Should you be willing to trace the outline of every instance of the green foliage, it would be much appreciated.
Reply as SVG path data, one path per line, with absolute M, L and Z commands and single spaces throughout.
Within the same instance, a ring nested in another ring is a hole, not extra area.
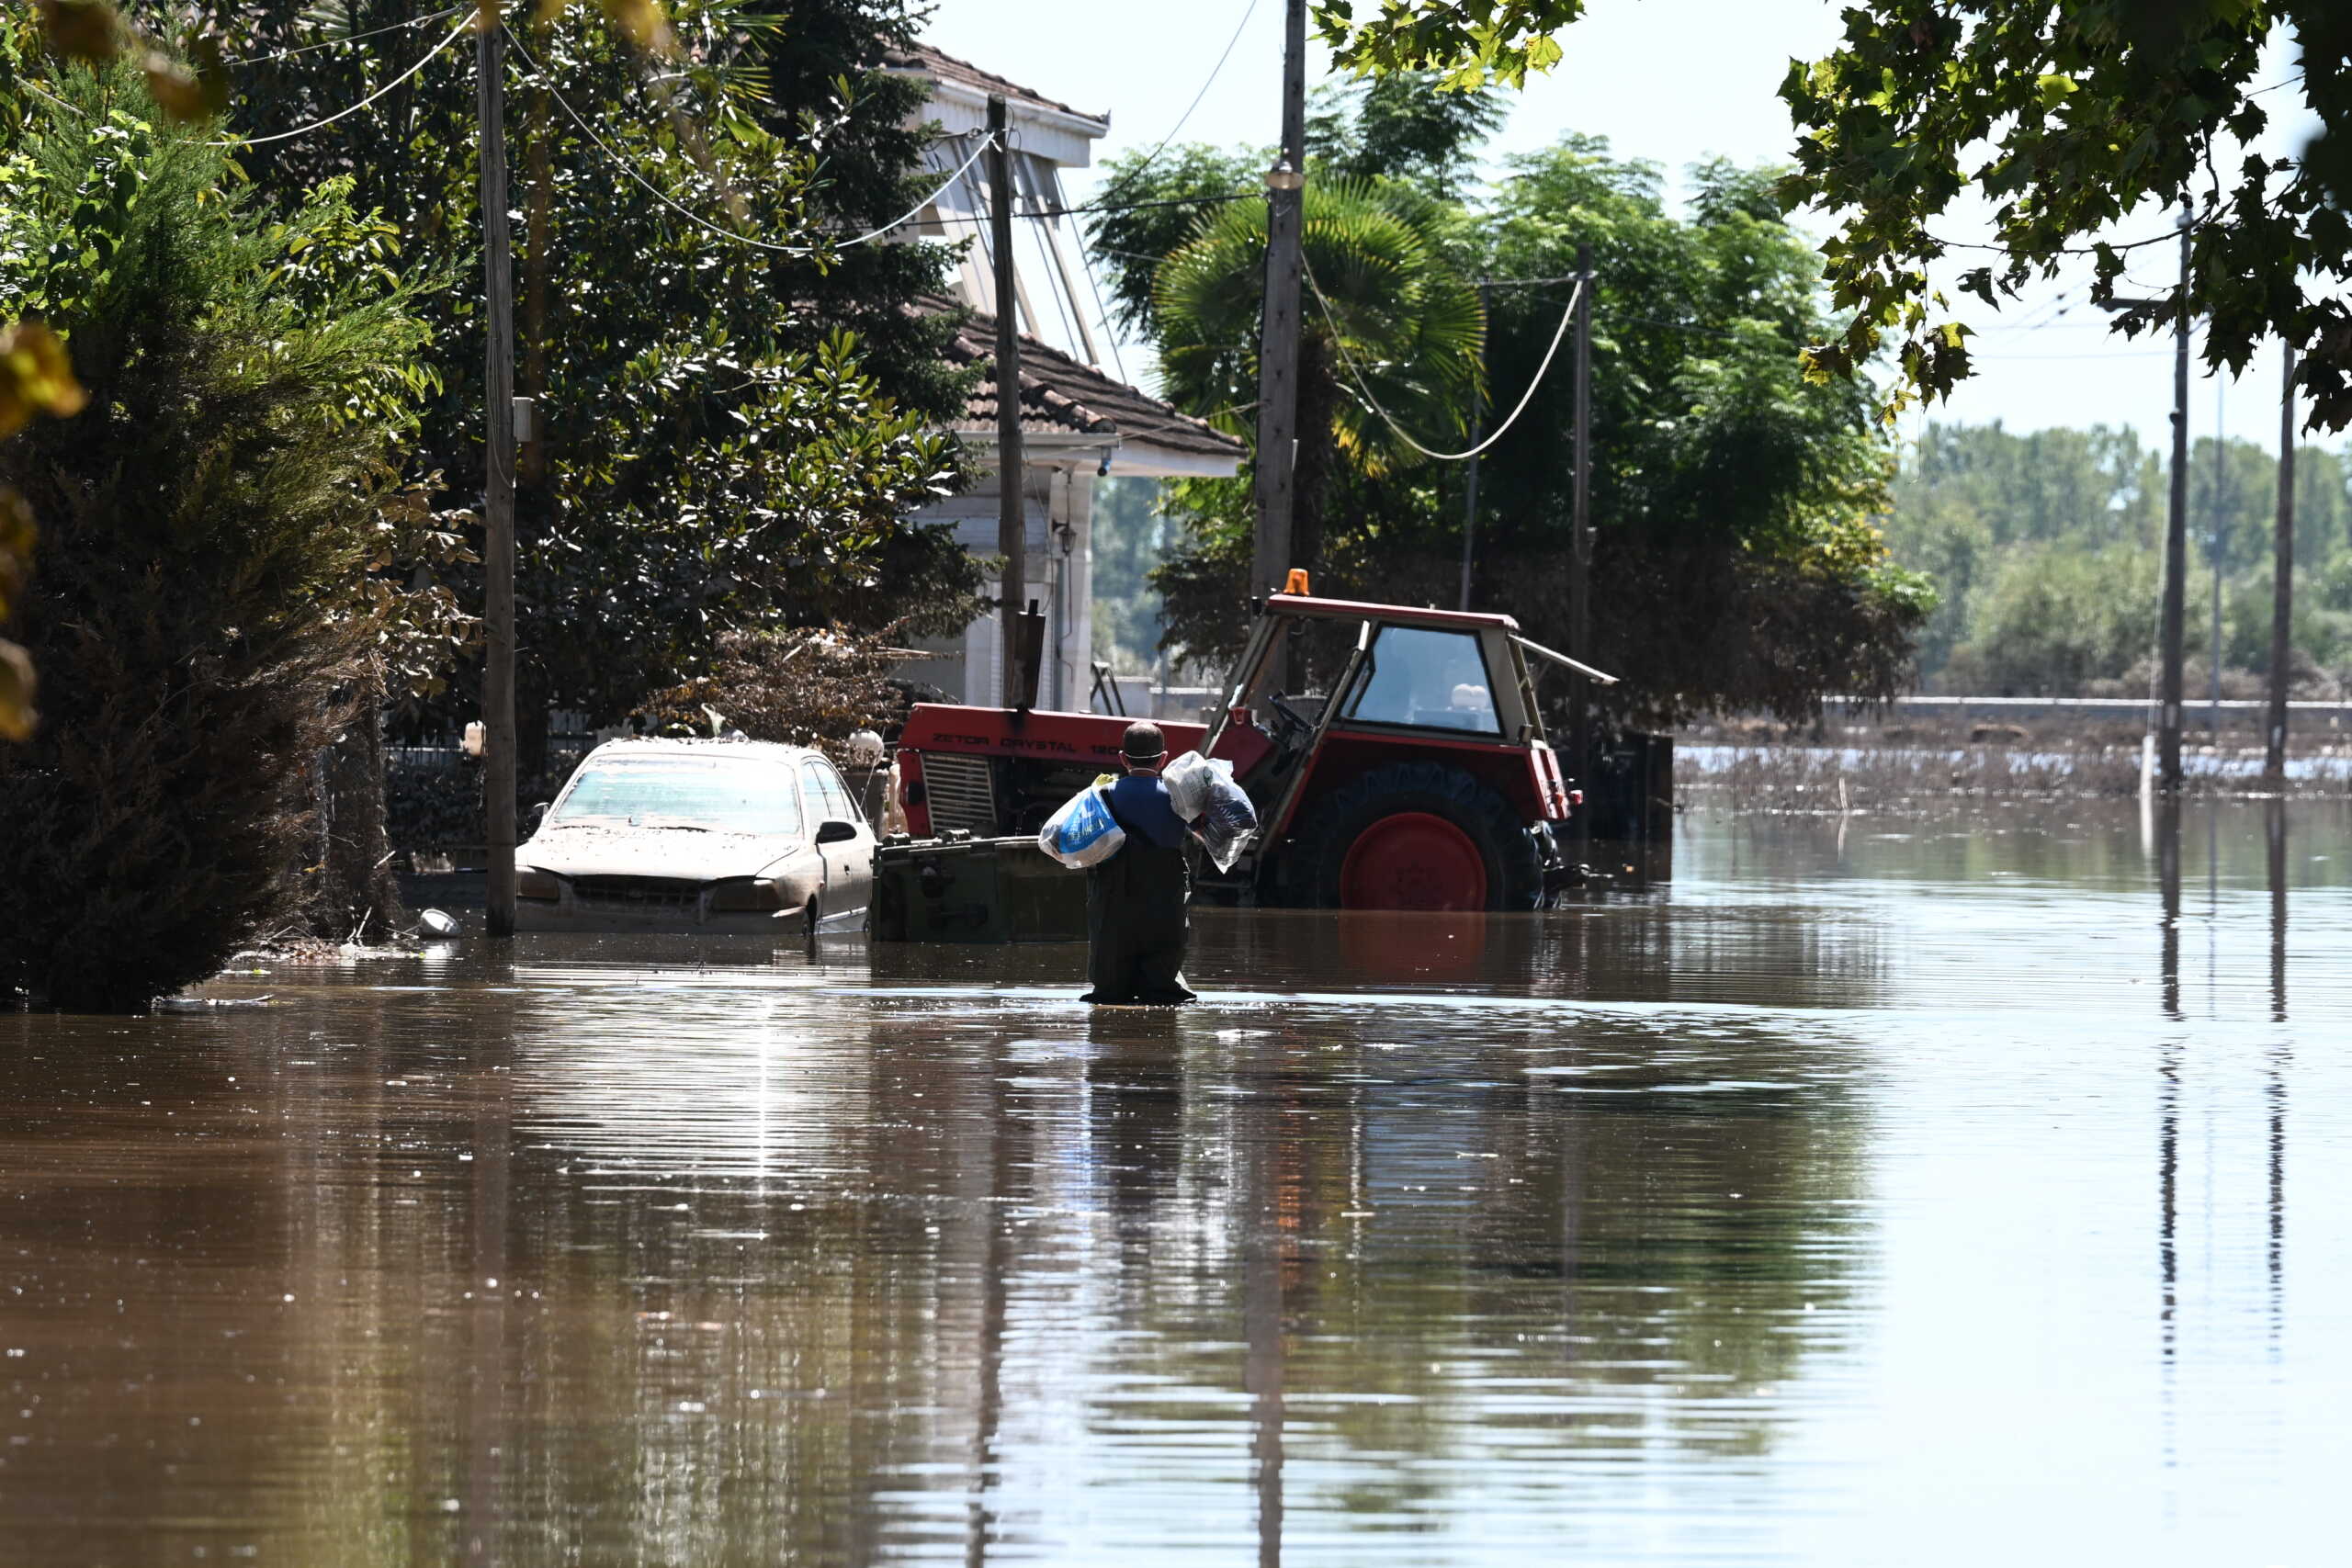
M 1955 248 L 1934 231 L 1968 197 L 1995 207 L 1995 241 L 1961 287 L 1994 304 L 2077 254 L 2094 256 L 2096 302 L 2118 305 L 2115 286 L 2134 261 L 2169 257 L 2176 242 L 2152 213 L 2148 234 L 2119 242 L 2098 237 L 2136 211 L 2196 204 L 2188 293 L 2133 284 L 2116 326 L 2131 336 L 2167 326 L 2184 308 L 2206 323 L 2206 361 L 2242 369 L 2257 342 L 2277 335 L 2298 346 L 2311 430 L 2340 430 L 2352 421 L 2352 8 L 2336 0 L 1978 0 L 1941 6 L 1913 0 L 1860 0 L 1844 7 L 1841 47 L 1818 62 L 1792 62 L 1781 90 L 1800 133 L 1778 198 L 1827 213 L 1836 230 L 1824 250 L 1842 328 L 1806 350 L 1815 375 L 1853 378 L 1892 344 L 1901 369 L 1885 412 L 1945 394 L 1972 370 L 1965 327 L 1951 320 L 1927 271 Z M 1374 16 L 1358 21 L 1354 0 L 1319 0 L 1315 14 L 1339 63 L 1364 74 L 1436 70 L 1449 87 L 1517 84 L 1561 58 L 1556 34 L 1580 17 L 1584 0 L 1383 0 Z M 2323 126 L 2297 160 L 2235 153 L 2299 100 Z M 2256 84 L 2265 45 L 2290 35 L 2301 45 L 2301 72 L 2284 83 Z
M 1160 514 L 1157 481 L 1114 478 L 1096 484 L 1091 524 L 1092 658 L 1109 662 L 1117 672 L 1131 672 L 1152 668 L 1164 626 L 1159 592 L 1148 580 L 1148 573 L 1163 555 L 1170 527 Z
M 1114 157 L 1106 164 L 1105 189 L 1118 192 L 1118 206 L 1089 215 L 1089 250 L 1107 272 L 1107 302 L 1113 321 L 1130 333 L 1155 338 L 1159 330 L 1154 282 L 1159 263 L 1182 246 L 1216 203 L 1239 197 L 1245 202 L 1272 160 L 1272 153 L 1246 149 L 1220 150 L 1197 143 L 1167 148 L 1156 160 L 1142 152 Z
M 1951 655 L 1950 674 L 1976 694 L 2080 695 L 2094 679 L 2118 677 L 2147 660 L 2154 642 L 2160 558 L 2118 545 L 2096 549 L 2075 544 L 2034 543 L 2006 551 L 1974 607 L 1971 638 Z
M 1921 673 L 1937 689 L 2059 694 L 2139 694 L 2146 690 L 2168 488 L 2168 464 L 2128 431 L 2055 429 L 2017 435 L 1998 426 L 1928 426 L 1895 482 L 1886 532 L 1894 558 L 1934 578 L 1942 597 L 1921 638 Z M 2210 640 L 2211 541 L 2219 520 L 2224 606 L 2224 670 L 2267 672 L 2277 476 L 2275 454 L 2251 442 L 2206 440 L 2192 446 L 2188 491 L 2190 549 L 2187 643 L 2199 655 Z M 2292 632 L 2299 682 L 2313 695 L 2329 695 L 2352 669 L 2352 469 L 2339 453 L 2306 444 L 2297 451 L 2297 604 Z
M 1415 460 L 1412 451 L 1377 414 L 1365 394 L 1408 428 L 1442 441 L 1461 435 L 1479 395 L 1483 320 L 1476 290 L 1445 259 L 1412 201 L 1391 198 L 1397 187 L 1323 178 L 1306 189 L 1301 243 L 1307 281 L 1301 313 L 1301 442 L 1327 445 L 1352 466 L 1375 474 Z M 1253 430 L 1267 217 L 1263 204 L 1240 202 L 1216 209 L 1154 273 L 1162 389 L 1170 398 L 1237 435 Z M 1306 491 L 1329 468 L 1329 460 L 1302 448 L 1295 487 Z
M 330 181 L 280 218 L 239 182 L 224 153 L 161 121 L 137 68 L 118 64 L 100 75 L 71 67 L 51 83 L 72 107 L 11 116 L 0 142 L 0 317 L 40 311 L 63 337 L 89 405 L 73 418 L 36 423 L 0 446 L 0 481 L 20 490 L 44 527 L 43 565 L 19 621 L 42 671 L 49 723 L 29 743 L 0 753 L 0 988 L 33 988 L 63 1006 L 128 1007 L 216 971 L 235 947 L 300 898 L 309 763 L 331 739 L 383 624 L 382 604 L 362 586 L 392 490 L 386 455 L 409 428 L 426 331 L 413 310 L 417 293 L 377 222 L 353 209 L 348 181 Z
M 907 528 L 901 515 L 954 481 L 952 452 L 922 427 L 959 403 L 960 383 L 941 351 L 953 321 L 908 309 L 944 277 L 937 247 L 828 243 L 899 217 L 928 186 L 918 167 L 925 136 L 901 124 L 924 89 L 878 70 L 882 50 L 909 28 L 900 0 L 800 0 L 775 16 L 718 0 L 673 10 L 678 54 L 657 68 L 628 40 L 572 12 L 550 27 L 518 27 L 508 102 L 509 163 L 515 225 L 516 391 L 536 399 L 543 437 L 520 453 L 517 503 L 520 679 L 526 721 L 551 705 L 613 720 L 651 688 L 687 679 L 712 655 L 720 634 L 793 619 L 963 623 L 978 580 L 945 528 Z M 238 159 L 260 188 L 289 200 L 334 170 L 353 170 L 361 201 L 384 209 L 413 254 L 441 261 L 458 282 L 433 304 L 435 339 L 427 359 L 441 391 L 425 406 L 411 474 L 438 474 L 467 501 L 481 485 L 481 347 L 474 77 L 461 53 L 325 133 L 241 150 Z M 235 126 L 256 133 L 317 118 L 368 95 L 427 49 L 439 25 L 334 43 L 413 14 L 392 0 L 352 0 L 327 25 L 306 0 L 211 0 L 198 11 L 238 60 Z M 412 722 L 448 724 L 473 712 L 472 670 Z M 477 573 L 460 562 L 441 575 L 473 602 Z M 806 254 L 731 243 L 710 228 L 808 251 Z M 272 51 L 324 42 L 328 47 L 277 61 Z
M 2196 205 L 2188 310 L 2205 321 L 2207 362 L 2242 368 L 2258 340 L 2279 335 L 2300 347 L 2312 429 L 2341 429 L 2352 417 L 2352 309 L 2338 296 L 2352 269 L 2352 77 L 2345 71 L 2352 12 L 2335 0 L 2168 0 L 2165 5 L 2046 4 L 2040 0 L 1983 0 L 1958 12 L 1922 7 L 1912 0 L 1866 0 L 1845 10 L 1842 46 L 1825 61 L 1792 65 L 1782 89 L 1802 134 L 1781 198 L 1836 215 L 1826 255 L 1846 328 L 1812 355 L 1820 373 L 1850 375 L 1893 342 L 1904 373 L 1893 404 L 1944 393 L 1971 368 L 1964 329 L 1947 320 L 1924 270 L 1950 252 L 1934 230 L 1964 197 L 1993 204 L 1995 244 L 1961 286 L 1990 303 L 2013 296 L 2123 218 L 2144 214 L 2145 239 L 2094 242 L 2096 302 L 2110 304 L 2127 265 L 2169 260 L 2175 241 L 2151 206 Z M 2265 99 L 2256 79 L 2266 43 L 2289 31 L 2303 45 L 2302 75 L 2287 85 L 2328 128 L 2302 160 L 2234 155 L 2223 143 L 2253 139 L 2292 100 Z M 2126 333 L 2165 329 L 2184 305 L 2173 288 L 2117 314 Z
M 840 628 L 801 627 L 779 632 L 728 634 L 722 637 L 709 673 L 648 697 L 639 709 L 647 729 L 661 734 L 707 735 L 721 728 L 739 730 L 752 739 L 819 747 L 845 767 L 856 761 L 846 738 L 859 728 L 883 731 L 903 722 L 910 704 L 905 683 L 893 676 L 907 656 L 889 633 L 850 633 Z
M 1581 17 L 1585 0 L 1381 0 L 1375 16 L 1358 22 L 1354 0 L 1317 0 L 1313 12 L 1322 39 L 1332 49 L 1336 64 L 1361 73 L 1385 75 L 1402 72 L 1438 72 L 1444 88 L 1476 89 L 1491 81 L 1510 87 L 1521 86 L 1529 72 L 1545 73 L 1562 58 L 1562 50 L 1552 36 Z
M 1343 87 L 1320 87 L 1309 107 L 1306 128 L 1308 158 L 1344 178 L 1361 180 L 1395 176 L 1441 197 L 1459 197 L 1471 177 L 1476 150 L 1504 124 L 1508 112 L 1500 95 L 1493 90 L 1440 91 L 1431 73 L 1408 70 Z
M 1826 692 L 1890 695 L 1906 681 L 1912 640 L 1936 601 L 1926 579 L 1892 563 L 1871 520 L 1883 512 L 1891 457 L 1860 390 L 1805 380 L 1796 353 L 1821 331 L 1816 261 L 1770 197 L 1770 171 L 1702 166 L 1687 219 L 1667 214 L 1654 166 L 1614 159 L 1603 141 L 1577 138 L 1513 164 L 1509 177 L 1476 208 L 1403 177 L 1325 186 L 1349 243 L 1328 263 L 1315 249 L 1311 173 L 1308 265 L 1333 300 L 1339 333 L 1310 301 L 1301 377 L 1300 489 L 1321 482 L 1322 536 L 1301 525 L 1299 544 L 1321 591 L 1418 603 L 1455 602 L 1464 502 L 1462 466 L 1419 461 L 1369 409 L 1334 349 L 1342 342 L 1385 408 L 1425 446 L 1462 447 L 1483 397 L 1474 360 L 1466 374 L 1432 352 L 1479 354 L 1467 274 L 1488 276 L 1483 355 L 1493 405 L 1506 410 L 1535 379 L 1567 304 L 1580 243 L 1595 252 L 1593 654 L 1625 681 L 1604 699 L 1626 721 L 1669 722 L 1702 708 L 1761 709 L 1805 717 Z M 1564 355 L 1542 381 L 1520 422 L 1482 458 L 1475 604 L 1515 614 L 1540 641 L 1565 642 L 1574 427 L 1572 385 Z M 1199 221 L 1195 238 L 1161 267 L 1159 325 L 1169 392 L 1203 414 L 1242 401 L 1254 364 L 1254 278 L 1241 275 L 1240 247 L 1206 248 L 1248 220 L 1229 208 Z M 1205 654 L 1238 637 L 1252 525 L 1249 479 L 1171 485 L 1169 509 L 1186 525 L 1182 545 L 1159 574 L 1171 640 Z M 1428 320 L 1392 299 L 1392 227 L 1416 243 Z M 1181 288 L 1192 317 L 1182 334 L 1170 304 Z M 1224 256 L 1221 286 L 1193 251 Z M 1308 467 L 1327 430 L 1329 472 Z M 1207 310 L 1219 288 L 1245 303 Z M 1319 409 L 1312 400 L 1317 375 L 1334 393 Z M 1255 433 L 1235 409 L 1228 428 Z

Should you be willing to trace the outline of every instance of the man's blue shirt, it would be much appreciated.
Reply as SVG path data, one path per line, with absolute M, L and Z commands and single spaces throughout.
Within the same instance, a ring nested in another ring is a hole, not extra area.
M 1130 836 L 1138 836 L 1161 848 L 1177 848 L 1182 843 L 1187 829 L 1174 811 L 1165 783 L 1154 774 L 1128 774 L 1116 781 L 1109 789 L 1114 818 Z

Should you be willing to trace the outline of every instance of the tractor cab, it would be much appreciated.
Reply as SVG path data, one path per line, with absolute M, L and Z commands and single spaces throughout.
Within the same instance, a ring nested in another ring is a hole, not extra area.
M 1294 591 L 1270 595 L 1205 726 L 1161 720 L 1170 748 L 1227 760 L 1257 809 L 1260 828 L 1233 870 L 1204 886 L 1230 898 L 1306 907 L 1455 910 L 1532 908 L 1573 875 L 1555 831 L 1578 803 L 1544 734 L 1530 660 L 1556 662 L 1599 682 L 1614 679 L 1522 637 L 1511 617 L 1314 597 L 1295 577 Z M 1125 719 L 1117 716 L 919 704 L 910 713 L 898 750 L 899 800 L 912 841 L 1006 841 L 1035 833 L 1051 811 L 1099 773 L 1115 770 Z
M 1550 827 L 1566 820 L 1576 801 L 1545 736 L 1529 658 L 1555 661 L 1604 682 L 1612 679 L 1521 637 L 1511 616 L 1354 602 L 1289 592 L 1269 596 L 1203 743 L 1204 752 L 1229 759 L 1261 814 L 1257 873 L 1282 901 L 1337 908 L 1529 908 L 1566 871 Z M 1296 649 L 1319 639 L 1325 678 L 1292 682 Z M 1336 658 L 1329 650 L 1334 630 L 1343 635 Z

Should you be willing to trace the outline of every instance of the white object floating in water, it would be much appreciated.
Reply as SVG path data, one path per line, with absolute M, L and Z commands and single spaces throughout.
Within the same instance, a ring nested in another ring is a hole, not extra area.
M 427 908 L 420 912 L 419 921 L 421 932 L 428 939 L 452 939 L 461 934 L 462 925 L 458 918 L 436 908 Z

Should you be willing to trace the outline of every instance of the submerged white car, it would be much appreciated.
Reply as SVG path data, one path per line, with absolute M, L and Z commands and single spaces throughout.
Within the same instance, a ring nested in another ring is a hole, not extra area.
M 524 931 L 686 931 L 722 934 L 773 934 L 857 921 L 868 904 L 875 836 L 832 763 L 812 749 L 741 740 L 629 739 L 603 743 L 582 761 L 528 840 L 518 847 L 517 926 Z

